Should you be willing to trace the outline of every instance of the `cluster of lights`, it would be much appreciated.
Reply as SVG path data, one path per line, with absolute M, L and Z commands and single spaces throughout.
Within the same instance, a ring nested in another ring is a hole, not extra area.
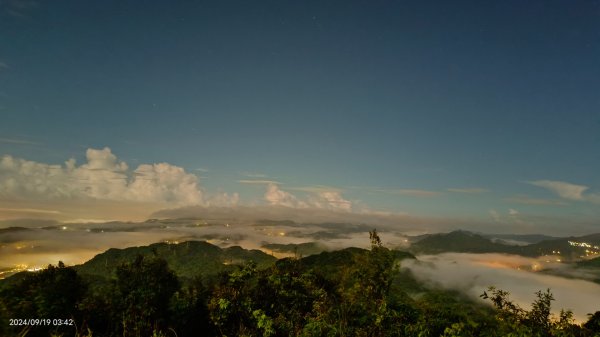
M 584 242 L 568 241 L 568 242 L 571 246 L 585 248 L 585 256 L 582 255 L 581 257 L 588 257 L 598 255 L 600 254 L 600 246 L 596 245 L 594 245 Z
M 265 228 L 255 228 L 256 231 L 260 231 L 264 232 L 265 235 L 270 236 L 282 236 L 280 237 L 286 236 L 286 232 L 284 231 L 274 232 L 276 231 L 269 230 Z
M 0 272 L 0 279 L 3 279 L 13 274 L 24 271 L 33 272 L 39 271 L 43 269 L 43 268 L 35 266 L 31 266 L 31 267 L 26 264 L 17 264 L 12 269 Z
M 594 245 L 588 244 L 590 243 L 582 242 L 568 241 L 568 243 L 572 246 L 587 248 L 594 248 L 592 249 L 600 250 L 600 246 Z

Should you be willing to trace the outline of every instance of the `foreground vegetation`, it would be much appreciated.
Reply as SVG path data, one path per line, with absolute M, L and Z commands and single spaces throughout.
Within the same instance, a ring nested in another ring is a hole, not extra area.
M 216 274 L 198 273 L 194 278 L 172 271 L 173 257 L 166 258 L 156 249 L 149 255 L 137 255 L 130 260 L 122 260 L 111 272 L 107 260 L 102 268 L 91 265 L 77 269 L 60 264 L 36 273 L 23 273 L 6 280 L 0 285 L 0 336 L 287 336 L 600 336 L 600 312 L 596 312 L 582 325 L 574 324 L 571 313 L 563 310 L 557 318 L 549 313 L 553 297 L 549 290 L 538 292 L 530 310 L 525 310 L 511 302 L 506 291 L 491 288 L 482 294 L 493 306 L 484 306 L 473 302 L 454 292 L 428 289 L 417 283 L 409 274 L 398 269 L 398 260 L 415 257 L 407 253 L 389 250 L 383 246 L 376 231 L 370 232 L 371 250 L 352 248 L 300 258 L 287 258 L 268 264 L 263 258 L 261 266 L 251 262 L 227 268 Z M 61 319 L 73 325 L 40 325 L 10 326 L 9 318 L 38 318 Z M 206 255 L 214 259 L 218 251 L 205 245 L 212 255 Z M 185 275 L 191 275 L 190 267 L 185 267 Z M 180 257 L 182 252 L 171 253 Z

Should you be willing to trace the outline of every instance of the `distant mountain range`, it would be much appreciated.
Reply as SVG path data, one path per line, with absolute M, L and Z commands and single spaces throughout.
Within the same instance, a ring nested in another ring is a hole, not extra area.
M 433 234 L 414 238 L 409 250 L 410 251 L 417 254 L 435 254 L 447 252 L 480 253 L 501 253 L 514 254 L 532 257 L 548 255 L 559 255 L 565 259 L 576 260 L 583 258 L 591 258 L 596 256 L 600 256 L 600 234 L 595 234 L 578 237 L 560 238 L 549 239 L 526 245 L 510 245 L 486 236 L 466 231 L 454 231 L 449 233 Z
M 510 245 L 524 245 L 536 243 L 549 240 L 560 239 L 560 237 L 557 237 L 540 234 L 491 234 L 477 233 L 487 238 L 492 239 L 492 241 L 498 242 Z

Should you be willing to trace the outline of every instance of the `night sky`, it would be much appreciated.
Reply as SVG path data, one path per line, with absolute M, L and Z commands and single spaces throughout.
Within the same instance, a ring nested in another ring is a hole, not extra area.
M 600 1 L 171 1 L 58 1 L 2 0 L 0 8 L 0 219 L 46 217 L 68 220 L 90 216 L 104 219 L 127 218 L 126 209 L 118 215 L 93 213 L 99 203 L 147 205 L 148 214 L 162 208 L 194 205 L 235 207 L 268 205 L 366 214 L 384 212 L 479 222 L 498 232 L 503 226 L 521 227 L 532 232 L 600 232 Z M 78 214 L 69 206 L 76 202 Z

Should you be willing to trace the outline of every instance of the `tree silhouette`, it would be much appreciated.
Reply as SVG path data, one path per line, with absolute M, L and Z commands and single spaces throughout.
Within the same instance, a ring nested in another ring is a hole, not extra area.
M 117 288 L 122 300 L 121 304 L 123 335 L 136 337 L 151 336 L 154 330 L 166 329 L 169 317 L 169 302 L 174 293 L 179 289 L 180 285 L 176 275 L 169 269 L 165 260 L 158 258 L 145 258 L 139 255 L 134 262 L 121 265 L 116 271 L 117 279 Z

